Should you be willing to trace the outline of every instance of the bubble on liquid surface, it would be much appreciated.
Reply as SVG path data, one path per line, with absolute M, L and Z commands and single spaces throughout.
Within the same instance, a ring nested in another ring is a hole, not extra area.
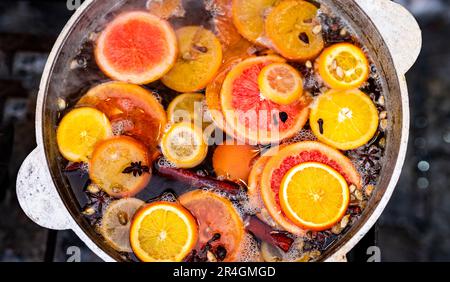
M 262 261 L 262 260 L 259 248 L 258 243 L 254 237 L 248 233 L 246 233 L 241 244 L 241 250 L 239 254 L 238 253 L 237 261 L 242 262 L 258 262 Z

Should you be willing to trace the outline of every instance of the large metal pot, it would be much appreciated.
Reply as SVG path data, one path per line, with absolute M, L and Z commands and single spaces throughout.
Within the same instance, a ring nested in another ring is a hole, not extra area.
M 323 259 L 327 261 L 343 260 L 345 256 L 375 223 L 385 207 L 397 183 L 406 154 L 409 128 L 409 105 L 406 81 L 404 75 L 417 59 L 421 48 L 421 31 L 413 16 L 401 6 L 388 0 L 322 0 L 344 18 L 359 35 L 362 41 L 367 47 L 380 73 L 386 99 L 386 106 L 389 113 L 389 127 L 387 137 L 386 157 L 382 170 L 379 184 L 360 220 L 332 247 L 324 254 Z M 24 162 L 19 173 L 17 183 L 17 194 L 21 207 L 34 222 L 46 228 L 60 230 L 71 229 L 100 257 L 106 261 L 119 261 L 123 258 L 105 243 L 94 231 L 80 212 L 80 208 L 67 181 L 62 173 L 55 139 L 55 130 L 58 118 L 57 97 L 66 98 L 59 88 L 67 73 L 71 60 L 75 55 L 76 48 L 82 40 L 95 26 L 96 16 L 105 14 L 117 3 L 126 0 L 106 1 L 86 0 L 69 21 L 61 33 L 49 57 L 41 82 L 36 111 L 36 129 L 37 147 Z

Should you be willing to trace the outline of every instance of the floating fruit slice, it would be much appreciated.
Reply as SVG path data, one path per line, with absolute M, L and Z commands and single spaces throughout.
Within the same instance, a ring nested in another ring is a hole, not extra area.
M 175 34 L 169 23 L 147 12 L 140 12 L 136 11 L 123 13 L 113 20 L 100 35 L 97 42 L 95 50 L 95 57 L 98 65 L 103 72 L 113 79 L 138 84 L 146 84 L 157 80 L 169 71 L 175 63 L 177 54 L 177 42 Z
M 173 16 L 176 17 L 183 17 L 185 14 L 185 9 L 184 11 L 182 0 L 148 0 L 146 4 L 146 6 L 150 13 L 159 17 L 163 19 L 167 19 Z
M 116 250 L 120 252 L 133 252 L 130 243 L 130 227 L 132 219 L 137 210 L 145 204 L 145 202 L 139 199 L 133 198 L 124 198 L 110 203 L 102 217 L 100 228 L 100 232 L 109 244 Z
M 179 55 L 175 65 L 161 80 L 168 87 L 179 92 L 194 92 L 205 88 L 210 81 L 214 78 L 222 62 L 222 48 L 219 41 L 212 32 L 200 26 L 187 26 L 176 31 L 179 47 Z
M 111 196 L 119 198 L 133 196 L 142 190 L 148 183 L 151 177 L 150 165 L 148 153 L 146 147 L 131 137 L 123 136 L 110 138 L 99 143 L 96 146 L 89 164 L 89 175 L 91 180 Z
M 187 122 L 194 123 L 197 127 L 201 127 L 204 129 L 209 126 L 211 122 L 205 118 L 204 114 L 205 106 L 205 95 L 198 93 L 186 93 L 178 96 L 169 104 L 167 111 L 168 118 L 170 122 L 174 123 L 183 122 Z
M 256 216 L 261 220 L 270 226 L 280 229 L 274 220 L 270 216 L 266 208 L 265 207 L 261 197 L 260 186 L 261 176 L 263 172 L 264 168 L 269 160 L 274 155 L 283 147 L 278 146 L 272 148 L 267 151 L 256 160 L 253 164 L 248 179 L 248 186 L 247 193 L 251 207 L 252 209 L 256 211 Z
M 367 143 L 373 137 L 377 130 L 379 121 L 377 108 L 372 101 L 369 96 L 357 89 L 343 91 L 331 90 L 319 96 L 311 111 L 310 119 L 311 129 L 320 141 L 342 150 L 348 150 L 357 148 Z
M 322 231 L 331 227 L 343 217 L 348 207 L 349 199 L 349 191 L 347 182 L 337 171 L 326 165 L 314 162 L 306 162 L 298 165 L 289 170 L 283 178 L 281 185 L 279 194 L 281 206 L 284 213 L 294 223 L 306 230 Z
M 217 147 L 214 152 L 213 157 L 213 164 L 214 170 L 218 176 L 226 177 L 226 178 L 234 180 L 239 180 L 247 182 L 248 178 L 252 165 L 254 159 L 258 153 L 258 150 L 253 147 L 249 145 L 228 144 L 222 144 Z
M 318 8 L 309 2 L 303 1 L 294 1 L 291 0 L 282 2 L 273 9 L 268 16 L 265 23 L 266 33 L 277 51 L 284 57 L 293 60 L 304 61 L 312 59 L 316 57 L 321 52 L 324 47 L 324 43 L 321 32 L 315 32 L 315 27 L 319 25 L 318 21 L 316 20 Z
M 239 253 L 243 239 L 245 234 L 244 225 L 237 211 L 229 200 L 212 192 L 199 190 L 195 190 L 184 194 L 179 197 L 179 202 L 191 212 L 197 220 L 199 227 L 199 238 L 197 248 L 201 248 L 217 234 L 220 234 L 220 238 L 211 243 L 213 250 L 219 246 L 226 248 L 226 256 L 224 260 L 225 262 L 235 261 Z
M 191 251 L 197 242 L 198 234 L 198 227 L 196 221 L 190 213 L 184 208 L 177 204 L 166 202 L 154 202 L 140 209 L 134 217 L 130 232 L 130 240 L 133 251 L 139 259 L 145 262 L 181 262 Z
M 234 135 L 252 145 L 256 144 L 273 143 L 289 137 L 294 134 L 302 128 L 308 119 L 309 111 L 306 101 L 302 101 L 289 105 L 280 105 L 266 99 L 260 95 L 260 89 L 258 85 L 258 77 L 262 69 L 269 64 L 283 62 L 285 60 L 276 56 L 262 56 L 249 58 L 236 65 L 227 75 L 221 89 L 221 107 L 226 123 L 225 129 L 230 135 Z
M 111 121 L 114 130 L 116 135 L 127 135 L 132 136 L 151 148 L 156 148 L 167 122 L 166 113 L 162 105 L 151 92 L 139 86 L 131 84 L 119 82 L 108 82 L 99 85 L 93 88 L 79 100 L 78 105 L 87 105 L 95 107 L 106 114 Z
M 222 87 L 223 82 L 231 69 L 240 62 L 246 58 L 244 57 L 238 57 L 240 58 L 230 59 L 230 61 L 224 63 L 219 70 L 216 76 L 208 85 L 205 91 L 206 100 L 206 104 L 209 112 L 215 125 L 223 131 L 225 127 L 225 122 L 224 117 L 222 112 L 220 94 Z M 234 136 L 231 129 L 229 134 Z
M 319 74 L 329 87 L 336 89 L 348 89 L 359 88 L 367 79 L 369 75 L 369 66 L 368 61 L 363 51 L 358 47 L 349 43 L 339 43 L 325 49 L 318 58 L 316 64 Z
M 95 144 L 100 141 L 113 135 L 110 122 L 105 114 L 93 108 L 86 107 L 82 107 L 73 110 L 64 117 L 58 127 L 57 132 L 57 142 L 59 150 L 66 159 L 73 162 L 87 162 L 92 155 Z
M 162 137 L 161 148 L 164 155 L 168 160 L 180 168 L 191 168 L 200 164 L 206 157 L 208 149 L 203 137 L 202 131 L 194 125 L 186 122 L 183 122 L 172 125 L 168 132 Z
M 257 1 L 239 0 L 233 0 L 232 4 L 232 8 L 233 22 L 235 26 L 241 35 L 248 40 L 255 43 L 260 43 L 260 40 L 264 33 L 264 23 L 265 17 L 274 5 L 275 6 L 280 0 L 261 0 Z
M 303 81 L 298 71 L 291 66 L 285 63 L 275 63 L 266 66 L 261 71 L 258 78 L 258 84 L 263 95 L 265 97 L 275 103 L 283 105 L 288 105 L 299 101 L 303 91 Z
M 286 230 L 294 234 L 300 235 L 304 235 L 305 230 L 300 227 L 287 218 L 281 209 L 279 198 L 279 193 L 282 180 L 291 168 L 303 163 L 310 162 L 317 162 L 329 166 L 341 174 L 349 185 L 354 184 L 359 189 L 361 189 L 361 177 L 351 161 L 339 151 L 321 143 L 312 141 L 305 141 L 292 144 L 284 147 L 275 155 L 270 158 L 263 171 L 260 182 L 261 194 L 264 204 L 271 217 L 281 226 Z

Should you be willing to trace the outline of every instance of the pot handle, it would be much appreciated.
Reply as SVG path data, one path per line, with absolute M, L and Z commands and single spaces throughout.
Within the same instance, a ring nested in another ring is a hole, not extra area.
M 18 200 L 21 207 L 27 216 L 33 221 L 39 225 L 48 229 L 61 230 L 70 229 L 70 215 L 67 211 L 60 197 L 53 184 L 53 182 L 46 167 L 46 163 L 42 147 L 39 147 L 30 153 L 23 163 L 18 173 L 16 185 L 16 191 Z
M 407 9 L 400 5 L 389 0 L 354 0 L 365 12 L 369 16 L 380 32 L 390 51 L 394 61 L 394 63 L 399 74 L 405 74 L 413 65 L 417 59 L 420 53 L 422 45 L 422 33 L 420 27 L 412 14 Z

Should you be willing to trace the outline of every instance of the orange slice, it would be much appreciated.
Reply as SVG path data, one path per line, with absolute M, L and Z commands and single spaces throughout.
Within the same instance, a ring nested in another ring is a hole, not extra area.
M 87 105 L 95 107 L 107 115 L 111 122 L 115 135 L 127 135 L 135 138 L 146 145 L 150 148 L 155 148 L 158 144 L 167 122 L 166 112 L 161 104 L 155 97 L 153 93 L 142 87 L 128 83 L 118 82 L 107 82 L 91 88 L 79 101 L 76 105 L 83 106 Z
M 176 59 L 177 51 L 177 42 L 175 34 L 169 23 L 147 12 L 134 11 L 124 13 L 120 15 L 112 21 L 100 35 L 97 42 L 95 50 L 95 57 L 98 65 L 105 74 L 114 79 L 137 84 L 146 84 L 157 80 L 167 73 L 174 64 Z
M 291 144 L 281 148 L 279 152 L 270 158 L 265 166 L 261 176 L 260 187 L 261 197 L 268 212 L 275 222 L 287 231 L 301 236 L 305 234 L 305 230 L 290 220 L 284 213 L 281 208 L 279 194 L 281 183 L 284 177 L 290 169 L 300 164 L 308 162 L 317 162 L 329 166 L 341 174 L 349 185 L 354 184 L 360 190 L 362 186 L 360 175 L 351 161 L 339 151 L 320 142 L 308 141 Z
M 130 243 L 130 232 L 131 221 L 136 211 L 146 203 L 138 198 L 125 198 L 113 202 L 109 204 L 102 217 L 100 228 L 100 232 L 107 242 L 116 250 L 120 252 L 133 252 Z
M 349 43 L 339 43 L 325 49 L 317 59 L 316 64 L 319 74 L 326 83 L 331 88 L 344 90 L 345 89 L 359 88 L 364 82 L 366 82 L 369 75 L 369 63 L 363 51 L 358 47 Z
M 258 150 L 253 147 L 249 145 L 229 144 L 222 144 L 217 147 L 214 152 L 212 162 L 213 160 L 213 164 L 214 170 L 218 176 L 226 177 L 226 178 L 234 180 L 240 180 L 246 183 L 252 166 L 252 162 L 258 153 Z
M 123 136 L 107 139 L 97 144 L 93 153 L 92 158 L 89 163 L 89 175 L 92 182 L 98 185 L 107 193 L 111 196 L 119 198 L 132 196 L 138 193 L 147 185 L 151 178 L 150 163 L 147 148 L 141 143 L 130 137 Z M 125 169 L 131 167 L 138 162 L 143 167 L 147 167 L 147 170 L 141 170 L 141 173 L 137 172 L 136 174 L 130 173 L 126 173 Z
M 208 151 L 208 147 L 205 143 L 201 129 L 188 122 L 183 122 L 172 125 L 168 132 L 162 137 L 161 148 L 164 156 L 177 167 L 182 168 L 191 168 L 200 164 L 206 157 Z
M 220 42 L 212 32 L 200 26 L 187 26 L 176 31 L 179 47 L 179 55 L 176 63 L 170 71 L 162 78 L 162 82 L 168 87 L 179 92 L 194 92 L 202 89 L 206 87 L 208 83 L 212 80 L 220 67 L 222 62 L 222 48 Z
M 261 93 L 258 83 L 258 77 L 262 69 L 266 66 L 273 63 L 283 63 L 285 60 L 281 57 L 268 55 L 264 56 L 248 58 L 237 64 L 227 75 L 223 83 L 220 94 L 221 104 L 221 109 L 225 119 L 225 130 L 229 134 L 252 145 L 257 144 L 274 143 L 292 136 L 296 133 L 306 124 L 309 113 L 308 103 L 305 99 L 289 105 L 281 105 L 264 98 Z
M 184 194 L 179 197 L 179 202 L 193 214 L 197 220 L 199 225 L 199 238 L 197 248 L 201 248 L 217 233 L 221 235 L 219 240 L 212 242 L 212 249 L 220 245 L 224 247 L 227 251 L 224 261 L 229 262 L 237 259 L 244 238 L 245 232 L 244 225 L 239 214 L 231 202 L 227 199 L 212 192 L 199 190 L 195 190 Z
M 264 23 L 265 17 L 274 5 L 280 1 L 278 0 L 261 0 L 257 1 L 239 0 L 232 0 L 232 10 L 233 22 L 235 26 L 241 35 L 248 40 L 254 43 L 262 42 L 260 40 L 264 33 Z
M 303 91 L 303 81 L 298 71 L 291 66 L 285 63 L 275 63 L 266 66 L 261 71 L 258 78 L 258 84 L 263 95 L 270 100 L 278 104 L 284 105 L 288 105 L 299 101 Z
M 197 242 L 198 234 L 198 227 L 196 222 L 192 215 L 185 209 L 179 205 L 167 202 L 154 202 L 140 209 L 134 217 L 130 232 L 130 240 L 133 251 L 140 260 L 146 262 L 180 262 L 189 254 Z
M 342 218 L 347 209 L 349 201 L 349 190 L 345 178 L 335 170 L 328 166 L 320 163 L 308 162 L 296 166 L 289 170 L 283 178 L 279 194 L 282 210 L 291 221 L 305 229 L 309 230 L 322 231 L 331 227 Z
M 319 96 L 311 111 L 310 118 L 311 129 L 320 141 L 342 150 L 348 150 L 357 148 L 367 143 L 373 137 L 377 130 L 379 121 L 377 108 L 372 101 L 369 96 L 357 89 L 343 91 L 331 90 Z
M 92 155 L 96 143 L 113 135 L 110 122 L 105 114 L 93 108 L 85 107 L 81 107 L 73 110 L 66 115 L 59 124 L 57 131 L 57 142 L 59 150 L 61 153 L 67 160 L 75 162 L 87 162 Z
M 284 57 L 292 60 L 305 61 L 315 58 L 322 50 L 324 46 L 323 38 L 321 33 L 314 33 L 314 27 L 318 25 L 316 20 L 318 8 L 309 2 L 288 0 L 282 2 L 273 9 L 268 16 L 265 25 L 266 33 L 277 51 Z

